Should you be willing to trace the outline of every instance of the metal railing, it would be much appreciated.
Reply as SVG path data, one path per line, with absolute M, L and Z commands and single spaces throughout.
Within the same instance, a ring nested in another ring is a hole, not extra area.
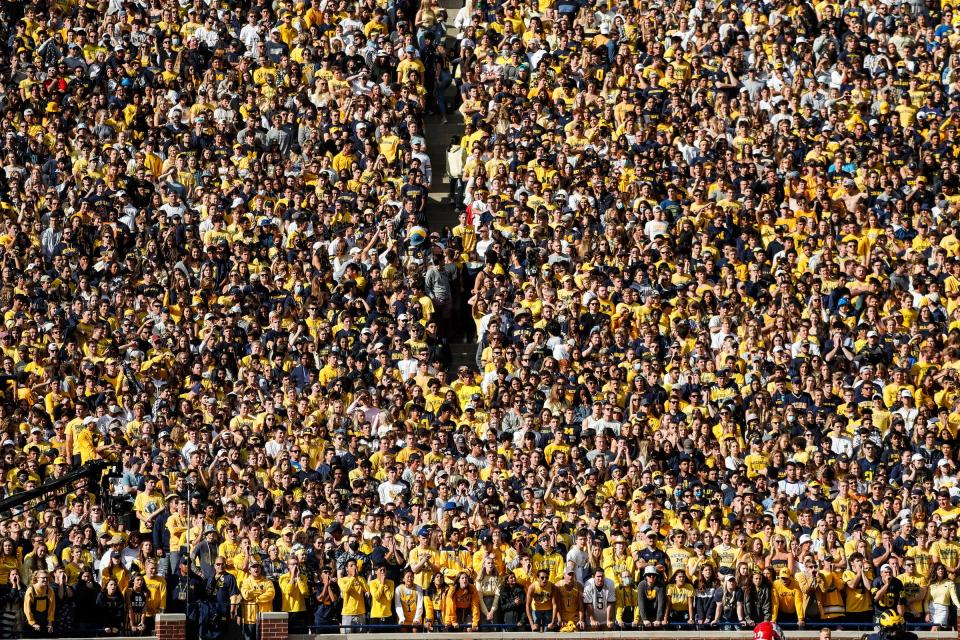
M 433 632 L 424 634 L 434 640 L 462 640 L 466 637 L 472 640 L 674 640 L 752 640 L 753 635 L 750 629 L 736 631 L 702 630 L 675 630 L 671 629 L 652 631 L 641 629 L 633 629 L 625 631 L 540 632 L 520 631 L 481 631 L 468 634 L 461 632 Z M 786 631 L 787 640 L 815 640 L 820 638 L 820 627 L 814 626 L 805 629 Z M 344 637 L 337 631 L 324 631 L 323 633 L 289 634 L 290 640 L 336 640 Z M 920 640 L 957 640 L 957 631 L 916 631 Z M 410 630 L 403 632 L 369 629 L 364 632 L 374 634 L 378 640 L 409 640 Z M 861 640 L 865 632 L 861 630 L 844 629 L 831 631 L 832 640 Z
M 471 639 L 491 640 L 523 638 L 549 638 L 596 637 L 630 639 L 641 637 L 662 638 L 670 637 L 687 638 L 703 637 L 732 639 L 752 635 L 752 626 L 733 625 L 732 629 L 725 625 L 693 625 L 682 623 L 670 623 L 664 627 L 652 628 L 635 627 L 615 628 L 608 630 L 586 630 L 574 632 L 560 632 L 556 630 L 544 632 L 531 632 L 527 626 L 496 624 L 480 624 L 478 630 L 469 633 Z M 344 632 L 375 634 L 387 640 L 392 636 L 408 635 L 412 631 L 423 632 L 441 640 L 463 638 L 466 630 L 448 630 L 441 626 L 428 629 L 424 624 L 410 625 L 371 623 L 350 625 L 309 625 L 305 633 L 291 637 L 314 638 L 335 637 Z M 870 633 L 876 628 L 874 623 L 813 620 L 801 627 L 796 623 L 780 623 L 781 628 L 789 634 L 787 640 L 811 635 L 819 637 L 820 629 L 829 628 L 834 638 L 861 638 L 864 633 Z M 924 640 L 944 638 L 957 639 L 957 631 L 930 631 L 932 625 L 928 623 L 911 623 L 906 626 Z M 293 635 L 297 630 L 291 629 Z

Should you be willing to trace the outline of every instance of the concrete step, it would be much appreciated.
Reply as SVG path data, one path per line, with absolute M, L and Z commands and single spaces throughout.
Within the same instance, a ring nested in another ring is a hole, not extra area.
M 433 170 L 433 181 L 426 208 L 426 216 L 431 230 L 441 231 L 444 227 L 451 228 L 457 224 L 457 216 L 453 204 L 449 199 L 449 180 L 446 174 L 446 151 L 453 137 L 459 138 L 463 132 L 463 125 L 459 112 L 448 114 L 448 123 L 443 123 L 439 115 L 429 116 L 425 120 L 428 147 L 427 152 L 430 157 Z
M 451 368 L 455 369 L 461 366 L 466 366 L 472 369 L 476 369 L 476 357 L 477 343 L 473 342 L 467 343 L 454 342 L 449 345 L 451 356 Z
M 458 111 L 447 115 L 448 122 L 444 123 L 439 115 L 427 116 L 424 121 L 427 144 L 427 152 L 430 157 L 433 176 L 432 183 L 425 209 L 428 227 L 433 231 L 441 232 L 445 228 L 451 228 L 457 224 L 457 216 L 453 204 L 449 198 L 449 180 L 446 174 L 446 152 L 452 137 L 457 136 L 458 142 L 464 131 L 462 119 Z M 457 341 L 449 344 L 451 356 L 451 367 L 467 366 L 472 369 L 476 369 L 476 343 L 465 343 Z M 450 25 L 459 9 L 463 5 L 461 0 L 441 0 L 441 5 L 447 9 Z M 460 317 L 458 311 L 452 321 L 457 327 L 474 321 L 469 317 Z M 456 39 L 456 31 L 448 25 L 447 34 L 447 45 L 453 45 Z M 456 91 L 456 87 L 451 87 L 450 94 Z

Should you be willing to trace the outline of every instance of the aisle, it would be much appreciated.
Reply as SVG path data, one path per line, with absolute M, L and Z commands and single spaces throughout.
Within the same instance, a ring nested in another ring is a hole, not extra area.
M 448 114 L 448 123 L 444 124 L 440 115 L 430 116 L 425 119 L 428 148 L 428 152 L 433 170 L 433 180 L 426 208 L 427 219 L 430 230 L 442 232 L 444 228 L 453 228 L 457 223 L 457 217 L 452 203 L 449 199 L 449 181 L 446 175 L 446 151 L 452 136 L 461 136 L 464 130 L 462 118 L 458 111 Z M 476 366 L 475 358 L 477 342 L 464 343 L 456 342 L 450 345 L 453 369 L 465 364 L 472 368 Z M 447 10 L 448 20 L 450 24 L 463 3 L 458 0 L 441 0 L 440 4 Z M 447 30 L 447 41 L 451 44 L 455 41 L 456 31 L 450 25 Z M 453 85 L 449 90 L 449 95 L 453 95 L 457 88 Z M 472 322 L 471 318 L 461 318 L 457 322 Z

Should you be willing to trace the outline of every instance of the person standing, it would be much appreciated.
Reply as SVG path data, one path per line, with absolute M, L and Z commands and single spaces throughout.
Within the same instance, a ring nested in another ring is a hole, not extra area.
M 152 634 L 155 624 L 156 615 L 165 611 L 167 594 L 165 580 L 158 575 L 158 559 L 151 559 L 146 562 L 144 580 L 150 595 L 148 602 L 148 606 L 145 612 L 145 626 L 147 634 Z
M 273 601 L 275 594 L 275 588 L 272 582 L 263 575 L 263 564 L 256 558 L 251 563 L 249 567 L 250 572 L 239 585 L 240 594 L 242 599 L 241 617 L 242 631 L 244 640 L 258 640 L 258 629 L 259 615 L 264 612 L 271 612 L 273 608 Z
M 314 587 L 314 606 L 313 621 L 315 633 L 326 633 L 336 629 L 338 622 L 336 614 L 337 603 L 340 598 L 340 589 L 329 567 L 323 567 L 320 572 L 319 581 Z
M 544 569 L 539 569 L 536 575 L 536 580 L 531 583 L 527 590 L 527 617 L 532 631 L 545 631 L 552 626 L 556 610 L 554 596 L 554 585 L 548 581 L 549 573 Z
M 142 575 L 136 574 L 132 578 L 130 587 L 124 593 L 127 618 L 127 625 L 130 632 L 139 635 L 147 635 L 146 621 L 149 604 L 150 592 Z
M 433 301 L 436 312 L 434 318 L 441 330 L 443 338 L 449 336 L 453 307 L 453 297 L 452 286 L 447 274 L 443 269 L 442 256 L 434 256 L 431 261 L 424 278 L 424 286 L 427 293 Z
M 406 627 L 415 627 L 420 625 L 423 619 L 424 601 L 422 588 L 415 584 L 413 571 L 408 568 L 403 573 L 402 583 L 395 588 L 394 604 L 399 625 Z
M 8 577 L 7 584 L 0 586 L 0 637 L 8 638 L 16 636 L 20 631 L 21 612 L 26 591 L 22 584 L 19 572 L 15 568 L 10 570 Z
M 369 590 L 366 580 L 358 574 L 357 560 L 349 559 L 344 567 L 345 575 L 339 579 L 339 584 L 343 601 L 341 615 L 341 633 L 353 633 L 361 631 L 366 621 L 367 608 L 365 599 Z
M 198 630 L 199 616 L 199 602 L 203 592 L 203 584 L 199 576 L 191 570 L 189 556 L 181 555 L 178 564 L 177 572 L 166 577 L 167 584 L 166 588 L 167 596 L 166 611 L 170 613 L 185 613 L 187 620 L 187 633 L 189 638 L 191 631 L 195 636 Z
M 479 592 L 470 580 L 469 575 L 465 572 L 461 572 L 447 591 L 444 614 L 447 627 L 454 630 L 476 631 L 479 627 L 480 621 L 480 599 Z
M 499 613 L 498 622 L 503 625 L 504 631 L 517 630 L 523 623 L 525 617 L 526 603 L 526 594 L 522 585 L 518 583 L 517 576 L 513 571 L 508 571 L 506 575 L 498 596 L 499 601 L 497 608 Z
M 208 614 L 204 617 L 200 635 L 203 640 L 215 640 L 225 637 L 232 637 L 238 615 L 241 596 L 236 578 L 226 570 L 226 559 L 222 556 L 217 556 L 214 561 L 214 575 L 206 580 L 206 600 L 208 604 Z
M 638 586 L 638 611 L 640 623 L 645 628 L 662 626 L 662 622 L 666 609 L 666 590 L 661 581 L 659 573 L 654 566 L 649 565 L 644 568 L 644 579 L 642 584 Z
M 562 630 L 584 630 L 585 622 L 584 608 L 590 609 L 584 606 L 586 599 L 585 590 L 576 579 L 576 566 L 572 563 L 567 563 L 563 578 L 555 587 L 555 595 L 557 615 L 556 625 Z
M 370 624 L 379 627 L 381 631 L 392 622 L 393 606 L 395 591 L 395 583 L 387 577 L 386 566 L 381 564 L 374 569 L 375 577 L 368 584 L 370 599 Z
M 44 637 L 53 634 L 56 605 L 54 593 L 49 584 L 49 574 L 42 570 L 34 573 L 32 577 L 32 584 L 27 588 L 24 600 L 24 614 L 28 633 L 33 637 Z
M 301 569 L 299 560 L 296 556 L 292 556 L 286 560 L 287 571 L 279 576 L 278 582 L 281 593 L 281 609 L 289 613 L 289 626 L 292 633 L 303 633 L 306 628 L 306 598 L 309 592 L 307 578 Z

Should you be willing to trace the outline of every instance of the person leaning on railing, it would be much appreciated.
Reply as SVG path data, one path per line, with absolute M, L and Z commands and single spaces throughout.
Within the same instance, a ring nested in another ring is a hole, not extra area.
M 663 626 L 663 619 L 666 615 L 667 607 L 667 592 L 660 575 L 655 566 L 649 565 L 644 568 L 643 581 L 638 587 L 638 604 L 639 620 L 644 628 L 655 628 Z
M 583 630 L 588 621 L 592 622 L 596 620 L 596 615 L 590 615 L 591 600 L 586 597 L 585 588 L 577 581 L 575 563 L 567 563 L 562 580 L 554 588 L 554 596 L 556 604 L 556 624 L 559 629 L 566 631 Z M 602 628 L 608 624 L 611 616 L 606 616 L 605 625 L 598 625 Z M 613 582 L 605 579 L 608 587 L 612 587 Z M 607 606 L 605 613 L 609 613 L 613 606 Z
M 551 627 L 555 616 L 556 606 L 553 594 L 554 587 L 548 579 L 549 574 L 546 570 L 541 569 L 536 572 L 535 578 L 527 589 L 527 615 L 529 624 L 532 631 L 546 631 Z
M 498 595 L 497 609 L 499 613 L 498 623 L 502 625 L 502 629 L 506 631 L 515 630 L 522 626 L 526 618 L 526 591 L 518 581 L 515 573 L 511 571 L 506 574 Z
M 445 609 L 445 622 L 448 628 L 455 631 L 476 631 L 479 627 L 481 619 L 480 610 L 480 599 L 478 591 L 471 581 L 469 575 L 465 572 L 461 572 L 457 577 L 455 582 L 447 589 Z
M 502 582 L 496 566 L 495 556 L 490 552 L 483 560 L 475 582 L 480 597 L 481 617 L 483 624 L 493 624 L 497 621 L 499 601 L 498 597 Z
M 444 575 L 438 571 L 429 582 L 427 589 L 424 590 L 424 623 L 428 630 L 434 630 L 439 631 L 444 629 L 445 619 L 446 594 L 447 588 Z

